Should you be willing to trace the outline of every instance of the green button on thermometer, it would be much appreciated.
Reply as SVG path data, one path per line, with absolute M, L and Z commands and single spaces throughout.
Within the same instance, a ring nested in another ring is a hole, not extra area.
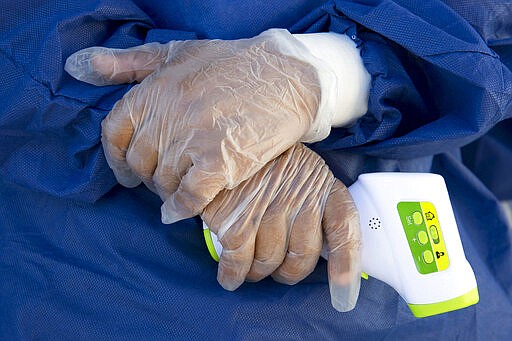
M 421 225 L 423 222 L 423 216 L 421 212 L 417 211 L 412 213 L 412 219 L 414 224 L 417 225 Z
M 417 237 L 418 242 L 422 245 L 423 245 L 427 244 L 429 240 L 428 237 L 427 233 L 424 231 L 422 230 L 418 232 Z
M 373 173 L 360 175 L 358 180 L 348 188 L 359 212 L 362 243 L 361 256 L 361 266 L 364 274 L 379 279 L 394 288 L 407 303 L 415 317 L 425 317 L 468 307 L 477 303 L 479 299 L 476 280 L 472 269 L 465 257 L 445 183 L 441 176 L 427 173 Z M 205 238 L 212 256 L 216 258 L 222 253 L 222 248 L 215 235 L 210 232 L 205 224 Z M 322 257 L 327 258 L 325 245 Z M 367 295 L 364 291 L 360 295 Z
M 434 261 L 434 257 L 431 251 L 429 250 L 425 250 L 424 252 L 423 250 L 422 256 L 423 260 L 426 264 L 430 264 Z

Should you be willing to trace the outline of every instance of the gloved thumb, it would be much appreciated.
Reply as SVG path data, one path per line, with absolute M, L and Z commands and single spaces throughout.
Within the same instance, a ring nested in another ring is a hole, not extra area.
M 102 47 L 91 47 L 76 52 L 67 58 L 64 69 L 72 76 L 78 80 L 98 86 L 136 82 L 140 82 L 166 61 L 169 48 L 168 44 L 150 43 L 126 49 L 113 49 Z
M 331 300 L 333 306 L 337 311 L 345 312 L 354 309 L 359 294 L 361 273 L 361 261 L 360 256 L 361 242 L 361 238 L 358 213 L 352 198 L 347 188 L 340 182 L 336 180 L 332 188 L 326 203 L 322 224 L 328 248 L 328 271 Z

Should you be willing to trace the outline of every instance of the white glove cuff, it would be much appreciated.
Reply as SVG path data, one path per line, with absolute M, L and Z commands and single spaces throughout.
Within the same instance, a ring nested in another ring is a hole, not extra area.
M 301 142 L 314 142 L 322 140 L 329 135 L 331 127 L 345 127 L 349 126 L 366 113 L 367 109 L 371 77 L 365 68 L 357 46 L 348 36 L 332 32 L 291 35 L 286 29 L 270 29 L 260 34 L 260 36 L 271 37 L 279 42 L 278 46 L 282 53 L 292 56 L 310 64 L 317 70 L 321 91 L 321 97 L 317 114 L 309 131 L 302 137 Z
M 329 67 L 334 73 L 336 77 L 336 81 L 335 94 L 325 92 L 322 87 L 322 97 L 329 96 L 335 97 L 334 112 L 331 122 L 332 127 L 348 127 L 367 112 L 368 100 L 371 77 L 365 68 L 359 50 L 354 41 L 345 35 L 330 32 L 328 33 L 299 34 L 293 35 L 306 46 L 311 54 L 321 60 L 325 66 Z M 319 116 L 323 114 L 319 109 Z

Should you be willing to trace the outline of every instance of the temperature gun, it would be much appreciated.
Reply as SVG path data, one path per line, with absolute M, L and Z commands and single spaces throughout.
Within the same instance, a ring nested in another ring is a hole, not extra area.
M 392 286 L 406 302 L 416 317 L 426 317 L 464 308 L 477 303 L 479 298 L 476 280 L 472 269 L 465 256 L 444 179 L 439 175 L 427 173 L 371 173 L 360 175 L 357 181 L 348 189 L 359 211 L 362 243 L 361 258 L 364 278 L 373 277 Z M 210 253 L 214 259 L 218 260 L 223 248 L 215 236 L 204 223 L 204 235 Z M 325 245 L 321 256 L 327 257 Z

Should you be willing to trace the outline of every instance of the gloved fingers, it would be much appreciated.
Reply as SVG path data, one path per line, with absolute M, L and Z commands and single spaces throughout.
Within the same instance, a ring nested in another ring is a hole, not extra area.
M 289 233 L 293 219 L 291 219 L 289 213 L 296 205 L 296 200 L 289 200 L 289 195 L 284 195 L 291 192 L 295 193 L 300 190 L 296 187 L 289 189 L 287 181 L 294 172 L 292 171 L 298 160 L 296 156 L 302 145 L 299 144 L 289 149 L 272 161 L 247 181 L 254 183 L 254 179 L 265 187 L 265 193 L 258 203 L 258 208 L 264 212 L 257 232 L 254 260 L 246 279 L 249 281 L 258 281 L 272 274 L 279 266 L 285 257 L 288 243 Z M 267 173 L 268 177 L 258 179 L 263 172 Z
M 288 243 L 288 233 L 291 223 L 285 208 L 277 205 L 271 205 L 264 214 L 262 219 L 256 236 L 254 258 L 253 262 L 246 278 L 247 281 L 256 282 L 272 274 L 280 265 L 285 257 Z
M 163 224 L 171 224 L 177 221 L 195 216 L 202 213 L 203 209 L 211 202 L 220 191 L 226 187 L 226 180 L 224 175 L 219 172 L 211 172 L 205 171 L 193 165 L 182 178 L 177 190 L 166 199 L 161 208 L 162 220 Z
M 253 210 L 249 210 L 232 225 L 226 231 L 219 240 L 223 247 L 222 253 L 220 257 L 217 278 L 218 281 L 224 289 L 232 291 L 238 288 L 244 281 L 253 261 L 256 233 L 262 215 Z
M 158 161 L 158 152 L 156 148 L 157 142 L 154 134 L 146 136 L 135 134 L 126 153 L 126 162 L 134 174 L 139 177 L 148 188 L 156 194 L 157 192 L 155 185 L 153 182 L 153 177 Z
M 126 49 L 113 49 L 102 47 L 91 47 L 76 52 L 67 58 L 64 69 L 71 75 L 77 79 L 97 86 L 137 82 L 141 81 L 166 61 L 169 49 L 168 45 L 153 43 L 142 45 Z
M 359 294 L 361 273 L 361 262 L 360 257 L 361 239 L 358 212 L 347 188 L 340 182 L 336 180 L 331 190 L 326 203 L 322 223 L 325 237 L 327 242 L 328 250 L 328 271 L 331 300 L 333 306 L 336 310 L 344 312 L 354 309 Z
M 164 202 L 178 189 L 182 176 L 192 165 L 190 158 L 183 154 L 181 156 L 179 162 L 173 162 L 172 159 L 178 156 L 171 146 L 161 152 L 158 156 L 157 166 L 153 174 L 152 182 L 155 186 L 156 192 Z
M 254 212 L 259 215 L 252 218 L 259 221 L 265 212 L 265 208 L 268 207 L 272 199 L 272 186 L 269 186 L 270 183 L 271 171 L 274 168 L 275 160 L 265 165 L 262 169 L 249 179 L 243 182 L 233 190 L 224 189 L 209 203 L 201 213 L 201 217 L 206 223 L 211 231 L 215 233 L 220 238 L 234 222 L 238 220 L 248 212 Z
M 307 277 L 314 270 L 320 256 L 322 248 L 322 227 L 321 223 L 323 202 L 317 196 L 316 190 L 310 194 L 300 209 L 293 222 L 289 239 L 287 252 L 283 262 L 272 274 L 272 278 L 278 282 L 290 285 L 295 284 Z
M 130 113 L 129 102 L 131 97 L 129 92 L 125 97 L 116 103 L 110 113 L 102 122 L 102 144 L 107 161 L 110 167 L 113 171 L 119 183 L 127 187 L 135 187 L 142 181 L 135 175 L 126 161 L 126 153 L 129 147 L 134 131 L 134 127 L 130 118 Z
M 250 268 L 252 261 L 252 257 L 254 250 L 254 244 L 248 241 L 246 242 L 237 249 L 231 250 L 224 249 L 220 257 L 217 276 L 217 280 L 222 287 L 227 290 L 232 291 L 236 290 L 244 282 L 246 275 Z
M 333 176 L 320 158 L 314 153 L 301 144 L 296 144 L 276 159 L 275 166 L 272 171 L 272 181 L 278 184 L 276 195 L 267 209 L 260 225 L 256 239 L 255 259 L 248 275 L 248 280 L 258 281 L 270 274 L 278 281 L 289 284 L 296 283 L 304 278 L 313 271 L 321 251 L 322 241 L 322 229 L 321 225 L 322 211 Z M 319 193 L 326 193 L 321 199 L 317 198 Z
M 107 140 L 102 139 L 102 144 L 106 160 L 109 166 L 112 170 L 118 182 L 125 187 L 132 188 L 137 186 L 141 183 L 141 179 L 135 174 L 133 172 L 126 162 L 125 158 L 126 154 L 126 151 L 110 144 Z
M 271 199 L 273 186 L 269 184 L 270 171 L 274 162 L 270 162 L 250 179 L 243 182 L 234 190 L 222 190 L 202 212 L 201 216 L 212 232 L 216 233 L 223 248 L 219 263 L 218 278 L 219 283 L 227 290 L 234 290 L 241 285 L 246 278 L 252 264 L 255 251 L 255 242 L 256 234 L 264 213 L 264 208 L 268 206 Z

